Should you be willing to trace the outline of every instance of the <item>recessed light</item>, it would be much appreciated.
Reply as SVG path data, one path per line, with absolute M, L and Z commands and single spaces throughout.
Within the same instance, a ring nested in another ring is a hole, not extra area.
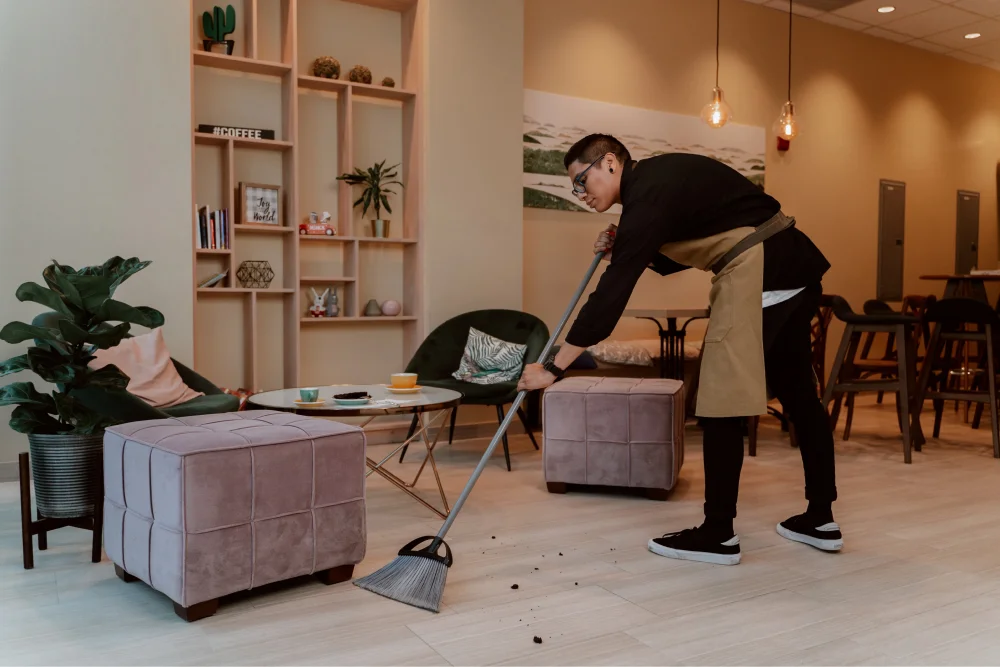
M 973 32 L 975 33 L 969 33 L 964 36 L 965 39 L 975 39 L 981 37 L 981 34 L 977 32 Z
M 895 7 L 893 6 L 882 6 L 877 9 L 878 12 L 883 14 L 888 13 L 895 11 Z

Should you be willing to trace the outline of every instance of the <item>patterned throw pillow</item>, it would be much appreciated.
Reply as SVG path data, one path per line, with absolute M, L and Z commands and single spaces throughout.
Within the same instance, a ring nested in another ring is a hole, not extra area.
M 452 374 L 454 378 L 467 382 L 486 385 L 517 380 L 520 376 L 527 346 L 504 341 L 471 327 L 459 369 Z

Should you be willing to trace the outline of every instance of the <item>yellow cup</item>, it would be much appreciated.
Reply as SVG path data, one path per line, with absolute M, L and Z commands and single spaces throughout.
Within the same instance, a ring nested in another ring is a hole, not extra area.
M 399 389 L 407 389 L 415 387 L 417 382 L 417 374 L 413 373 L 397 373 L 391 375 L 391 387 Z

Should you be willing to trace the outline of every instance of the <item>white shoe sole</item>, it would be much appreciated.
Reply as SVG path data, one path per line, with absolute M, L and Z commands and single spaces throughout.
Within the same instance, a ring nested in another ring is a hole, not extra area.
M 836 552 L 841 550 L 843 546 L 843 539 L 833 539 L 825 540 L 792 531 L 786 528 L 779 523 L 777 526 L 777 533 L 788 540 L 803 543 L 826 552 Z
M 722 565 L 735 565 L 740 563 L 741 557 L 741 553 L 733 554 L 718 554 L 707 552 L 700 552 L 675 549 L 663 546 L 651 539 L 648 543 L 648 548 L 650 552 L 662 556 L 675 559 L 694 561 Z

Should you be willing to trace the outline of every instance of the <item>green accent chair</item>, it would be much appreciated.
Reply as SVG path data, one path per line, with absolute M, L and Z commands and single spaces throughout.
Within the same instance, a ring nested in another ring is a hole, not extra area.
M 122 423 L 146 420 L 224 413 L 238 411 L 240 402 L 238 397 L 225 393 L 211 382 L 176 360 L 172 359 L 175 368 L 185 384 L 194 390 L 205 394 L 188 401 L 168 408 L 155 408 L 138 397 L 124 390 L 112 391 L 101 389 L 86 389 L 74 391 L 73 396 L 88 408 L 109 416 Z M 58 328 L 58 321 L 66 316 L 53 312 L 46 312 L 35 317 L 32 323 L 37 326 Z
M 484 385 L 460 381 L 452 377 L 452 373 L 458 369 L 464 352 L 470 329 L 474 328 L 505 341 L 527 345 L 525 363 L 534 363 L 541 353 L 550 335 L 546 324 L 536 316 L 519 311 L 502 309 L 489 309 L 469 312 L 452 318 L 438 326 L 422 343 L 404 370 L 418 374 L 418 384 L 459 391 L 462 395 L 461 405 L 495 405 L 499 422 L 505 418 L 504 406 L 512 403 L 517 395 L 517 381 L 512 382 Z M 539 448 L 523 410 L 518 407 L 518 415 L 536 450 Z M 508 471 L 511 470 L 508 440 L 505 432 L 503 437 L 504 453 Z M 457 408 L 450 417 L 449 444 L 453 439 Z M 416 415 L 410 427 L 408 438 L 417 430 Z M 401 462 L 406 452 L 405 447 L 400 456 Z

